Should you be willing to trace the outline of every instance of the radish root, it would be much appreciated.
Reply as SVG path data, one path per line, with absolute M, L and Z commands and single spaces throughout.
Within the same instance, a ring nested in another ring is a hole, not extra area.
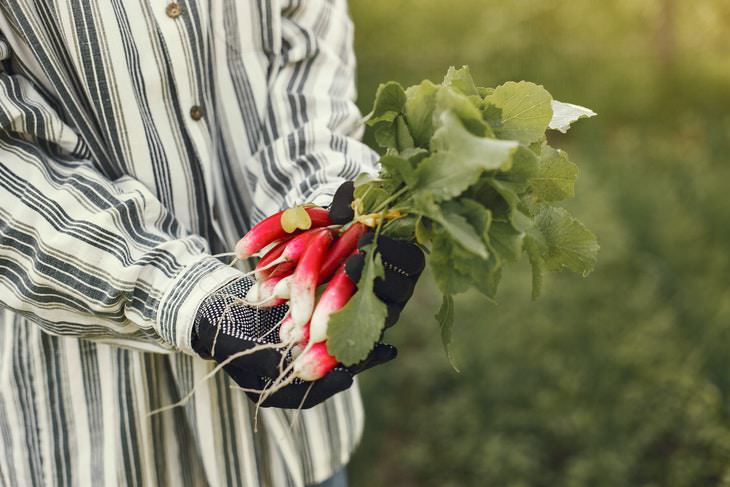
M 187 404 L 199 387 L 209 380 L 224 367 L 239 358 L 248 355 L 267 349 L 280 349 L 284 344 L 276 343 L 278 344 L 262 344 L 236 353 L 228 357 L 214 368 L 195 384 L 191 390 L 182 398 L 177 402 L 158 408 L 147 413 L 147 417 L 167 411 Z M 251 390 L 250 392 L 259 392 Z
M 193 385 L 192 389 L 176 402 L 157 408 L 146 413 L 146 418 L 186 405 L 200 388 L 226 366 L 235 360 L 245 356 L 254 354 L 263 350 L 281 350 L 281 359 L 277 367 L 279 375 L 268 382 L 266 386 L 261 389 L 245 388 L 235 384 L 229 388 L 259 395 L 254 412 L 254 432 L 257 428 L 259 411 L 263 403 L 275 393 L 294 382 L 297 378 L 293 372 L 298 358 L 293 358 L 286 364 L 292 350 L 298 343 L 297 339 L 285 342 L 269 343 L 261 343 L 248 349 L 234 353 L 218 364 Z M 210 355 L 214 356 L 218 339 L 225 319 L 232 319 L 230 314 L 233 306 L 242 305 L 255 308 L 277 298 L 272 296 L 257 302 L 251 302 L 238 296 L 228 293 L 217 292 L 214 295 L 233 299 L 224 308 L 215 325 L 216 330 L 211 347 Z M 307 389 L 290 424 L 290 430 L 294 428 L 298 421 L 300 412 L 308 397 L 314 384 L 312 382 Z M 266 270 L 287 261 L 287 259 L 278 258 L 268 264 L 257 269 L 244 273 L 242 277 L 252 276 L 256 271 Z M 266 338 L 272 333 L 280 330 L 282 322 L 287 318 L 287 314 L 257 339 L 262 340 Z M 213 257 L 219 258 L 234 256 L 230 264 L 231 268 L 241 261 L 232 251 L 213 255 Z M 301 352 L 301 356 L 310 349 L 312 343 L 308 343 Z M 255 309 L 256 326 L 259 327 L 259 310 Z
M 301 411 L 314 385 L 313 381 L 308 387 L 303 397 L 293 415 L 292 420 L 290 424 L 289 431 L 292 432 L 297 423 L 301 414 Z

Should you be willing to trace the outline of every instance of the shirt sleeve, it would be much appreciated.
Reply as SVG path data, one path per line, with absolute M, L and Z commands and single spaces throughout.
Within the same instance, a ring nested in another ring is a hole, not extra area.
M 238 271 L 223 264 L 209 255 L 207 243 L 202 237 L 187 233 L 146 186 L 129 176 L 111 180 L 98 171 L 79 138 L 30 80 L 8 72 L 0 72 L 0 242 L 0 304 L 24 315 L 48 333 L 98 340 L 150 351 L 182 350 L 191 353 L 190 336 L 195 311 L 208 293 L 240 275 Z M 3 42 L 0 55 L 6 57 L 11 53 Z
M 359 172 L 376 172 L 377 154 L 359 140 L 363 129 L 362 115 L 355 104 L 355 59 L 353 49 L 353 25 L 349 16 L 346 0 L 308 0 L 304 2 L 294 1 L 284 6 L 281 17 L 279 50 L 274 65 L 275 72 L 271 81 L 264 126 L 264 144 L 256 154 L 258 175 L 256 188 L 251 189 L 257 200 L 257 208 L 265 213 L 253 217 L 259 219 L 281 208 L 304 202 L 311 202 L 322 205 L 328 204 L 336 188 L 345 180 L 353 179 Z

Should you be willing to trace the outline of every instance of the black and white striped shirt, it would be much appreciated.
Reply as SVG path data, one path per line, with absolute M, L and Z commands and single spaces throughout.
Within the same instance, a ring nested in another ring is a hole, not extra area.
M 0 302 L 0 484 L 11 486 L 52 485 L 86 486 L 153 485 L 302 485 L 323 480 L 347 461 L 362 431 L 362 408 L 356 387 L 305 413 L 291 429 L 292 412 L 262 409 L 256 434 L 252 429 L 253 408 L 244 394 L 230 389 L 231 381 L 222 373 L 200 390 L 186 407 L 149 417 L 146 412 L 176 401 L 212 368 L 210 363 L 194 357 L 189 341 L 194 312 L 207 293 L 240 274 L 210 255 L 230 248 L 250 224 L 281 208 L 306 200 L 325 204 L 341 180 L 374 168 L 375 155 L 358 141 L 361 116 L 354 104 L 352 26 L 343 0 L 63 0 L 0 0 Z

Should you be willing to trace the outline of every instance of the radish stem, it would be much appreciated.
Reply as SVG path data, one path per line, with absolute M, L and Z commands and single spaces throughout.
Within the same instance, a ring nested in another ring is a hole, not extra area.
M 387 208 L 387 205 L 401 196 L 408 190 L 408 186 L 404 186 L 391 196 L 382 202 L 378 207 L 374 209 L 372 213 L 377 213 L 386 208 Z

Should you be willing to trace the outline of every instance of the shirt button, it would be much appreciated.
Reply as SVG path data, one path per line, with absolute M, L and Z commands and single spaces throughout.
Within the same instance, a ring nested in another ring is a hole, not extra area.
M 166 12 L 167 16 L 173 19 L 177 18 L 178 17 L 182 14 L 183 8 L 179 3 L 178 3 L 173 2 L 168 4 L 166 8 Z
M 203 117 L 205 112 L 203 107 L 198 105 L 196 105 L 190 108 L 190 117 L 195 121 L 199 121 Z

